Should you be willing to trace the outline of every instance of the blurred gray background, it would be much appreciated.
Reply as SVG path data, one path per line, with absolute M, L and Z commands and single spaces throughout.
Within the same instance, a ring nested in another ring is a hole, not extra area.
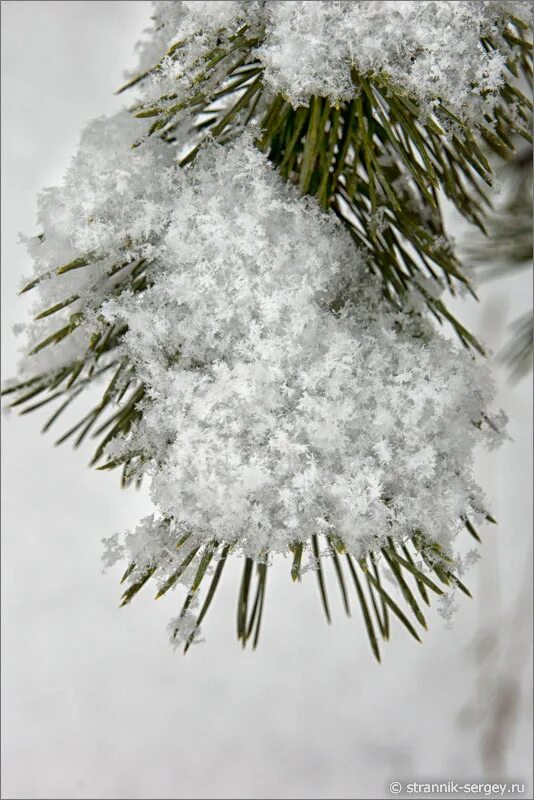
M 498 369 L 499 403 L 509 413 L 511 442 L 479 460 L 478 473 L 500 526 L 485 528 L 481 561 L 467 577 L 476 599 L 461 598 L 451 631 L 434 609 L 422 646 L 396 626 L 380 667 L 372 659 L 359 615 L 347 620 L 332 586 L 335 619 L 330 627 L 324 622 L 313 575 L 292 586 L 287 562 L 270 572 L 261 644 L 256 652 L 240 650 L 234 633 L 237 565 L 226 573 L 203 630 L 208 640 L 184 657 L 170 648 L 165 627 L 182 600 L 174 592 L 155 604 L 150 591 L 143 592 L 130 607 L 119 609 L 118 573 L 101 575 L 101 538 L 134 525 L 151 507 L 145 493 L 119 490 L 117 476 L 87 469 L 90 450 L 53 449 L 53 435 L 39 436 L 43 415 L 3 418 L 2 478 L 3 798 L 388 798 L 389 781 L 457 780 L 526 782 L 524 797 L 532 797 L 531 416 L 530 379 L 512 388 Z M 134 44 L 149 20 L 150 4 L 143 2 L 2 2 L 2 349 L 4 378 L 15 375 L 19 343 L 12 333 L 12 324 L 23 319 L 29 304 L 15 293 L 31 266 L 17 233 L 36 234 L 36 192 L 60 181 L 87 119 L 116 110 L 126 102 L 111 93 L 122 81 L 124 69 L 135 66 Z M 456 309 L 489 346 L 498 349 L 506 338 L 506 325 L 531 303 L 531 278 L 525 274 L 483 286 L 480 303 L 460 304 Z

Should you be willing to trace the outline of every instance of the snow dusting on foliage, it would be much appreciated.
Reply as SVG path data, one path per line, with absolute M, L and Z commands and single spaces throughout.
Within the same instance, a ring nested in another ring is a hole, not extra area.
M 258 39 L 255 54 L 263 66 L 266 85 L 287 97 L 293 105 L 307 105 L 312 95 L 328 97 L 333 102 L 350 99 L 355 93 L 351 70 L 370 76 L 407 93 L 421 104 L 422 112 L 429 113 L 438 99 L 465 121 L 476 124 L 484 113 L 490 112 L 502 82 L 506 48 L 500 48 L 504 13 L 529 16 L 527 3 L 488 1 L 463 2 L 394 0 L 381 2 L 350 0 L 270 1 L 263 2 L 156 2 L 154 35 L 142 44 L 141 68 L 145 69 L 162 60 L 158 70 L 153 73 L 145 91 L 145 102 L 171 92 L 178 102 L 185 96 L 202 70 L 201 53 L 222 43 L 229 35 L 238 33 Z M 484 49 L 480 39 L 485 36 L 494 36 L 498 49 Z M 184 43 L 171 59 L 165 56 L 169 48 Z
M 76 299 L 62 312 L 65 320 L 75 314 L 76 330 L 62 341 L 37 353 L 22 363 L 23 373 L 32 374 L 42 371 L 59 369 L 75 359 L 86 340 L 101 328 L 100 306 L 124 273 L 141 259 L 150 260 L 154 255 L 154 246 L 167 222 L 164 209 L 174 190 L 170 169 L 175 155 L 156 138 L 148 147 L 132 151 L 130 145 L 144 124 L 125 111 L 111 118 L 94 120 L 84 131 L 78 152 L 72 161 L 61 186 L 45 189 L 38 199 L 38 223 L 44 235 L 26 241 L 33 259 L 35 276 L 46 275 L 81 258 L 87 259 L 88 266 L 72 269 L 60 275 L 51 274 L 40 283 L 35 310 L 39 312 L 70 297 Z M 54 314 L 27 328 L 29 349 L 57 329 L 59 315 Z

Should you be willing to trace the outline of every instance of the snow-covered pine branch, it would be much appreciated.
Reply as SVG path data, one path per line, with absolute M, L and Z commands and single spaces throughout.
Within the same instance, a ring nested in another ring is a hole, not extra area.
M 7 387 L 25 411 L 58 399 L 59 406 L 45 427 L 94 380 L 107 378 L 101 401 L 59 440 L 100 436 L 94 461 L 102 469 L 123 468 L 123 484 L 148 479 L 156 512 L 132 533 L 107 539 L 106 564 L 127 559 L 125 604 L 153 577 L 160 595 L 182 582 L 189 590 L 181 615 L 171 625 L 172 639 L 191 645 L 229 554 L 245 558 L 238 608 L 239 638 L 257 641 L 267 573 L 273 554 L 288 555 L 294 577 L 314 567 L 327 617 L 329 613 L 323 570 L 330 560 L 348 605 L 345 577 L 353 583 L 375 656 L 393 614 L 417 637 L 414 623 L 426 625 L 419 601 L 462 585 L 454 544 L 458 533 L 490 518 L 482 492 L 473 480 L 473 451 L 478 442 L 496 443 L 502 435 L 504 416 L 491 417 L 492 385 L 488 370 L 473 354 L 480 345 L 446 309 L 442 292 L 471 289 L 447 235 L 440 211 L 441 194 L 446 194 L 469 220 L 484 227 L 483 182 L 492 179 L 482 142 L 504 152 L 525 129 L 529 101 L 506 73 L 530 68 L 523 3 L 157 2 L 153 32 L 141 48 L 140 72 L 128 82 L 140 84 L 141 98 L 133 110 L 91 123 L 61 186 L 42 193 L 39 206 L 40 235 L 29 241 L 36 274 L 23 288 L 37 293 L 36 320 L 27 326 L 28 355 L 21 364 L 21 382 Z M 431 316 L 450 321 L 464 346 L 454 344 L 438 332 Z M 400 591 L 395 599 L 380 581 L 385 565 Z M 211 573 L 211 583 L 199 616 L 191 614 Z M 256 601 L 251 599 L 254 564 L 257 571 Z

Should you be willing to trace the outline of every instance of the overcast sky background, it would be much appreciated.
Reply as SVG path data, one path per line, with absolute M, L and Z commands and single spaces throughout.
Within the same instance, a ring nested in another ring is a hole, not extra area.
M 313 575 L 294 587 L 287 562 L 270 571 L 261 643 L 257 652 L 240 651 L 234 633 L 238 564 L 226 573 L 204 627 L 207 642 L 183 657 L 170 648 L 165 626 L 181 605 L 175 592 L 155 604 L 148 590 L 126 609 L 119 609 L 118 573 L 101 575 L 101 538 L 133 526 L 151 507 L 143 492 L 120 492 L 116 476 L 87 469 L 90 450 L 54 449 L 52 435 L 40 436 L 44 415 L 3 418 L 2 477 L 3 798 L 344 798 L 387 797 L 390 780 L 513 780 L 528 783 L 524 797 L 532 796 L 531 581 L 531 393 L 528 379 L 512 389 L 500 370 L 498 403 L 509 413 L 512 442 L 480 460 L 478 472 L 500 525 L 484 530 L 483 559 L 468 578 L 476 599 L 461 599 L 451 631 L 435 611 L 430 612 L 430 632 L 419 646 L 397 625 L 380 667 L 372 659 L 359 615 L 347 620 L 332 590 L 335 614 L 330 628 L 323 620 Z M 135 66 L 134 44 L 150 18 L 150 4 L 143 2 L 2 2 L 2 362 L 4 378 L 15 374 L 19 343 L 11 332 L 14 323 L 24 318 L 27 302 L 15 293 L 30 266 L 24 247 L 16 243 L 19 230 L 34 235 L 37 192 L 60 181 L 87 120 L 119 109 L 125 101 L 112 95 L 126 68 Z M 531 303 L 531 280 L 527 274 L 482 287 L 480 307 L 472 303 L 460 309 L 463 318 L 495 349 L 504 342 L 506 325 Z

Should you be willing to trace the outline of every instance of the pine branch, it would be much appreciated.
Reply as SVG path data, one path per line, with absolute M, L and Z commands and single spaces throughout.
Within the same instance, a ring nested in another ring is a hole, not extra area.
M 266 32 L 245 25 L 235 32 L 219 31 L 216 46 L 205 49 L 191 66 L 186 95 L 172 90 L 157 101 L 134 106 L 135 117 L 152 120 L 147 134 L 132 144 L 139 148 L 153 135 L 179 149 L 179 166 L 191 165 L 207 141 L 228 142 L 249 125 L 256 133 L 255 143 L 284 178 L 338 217 L 381 278 L 384 295 L 397 310 L 405 308 L 413 294 L 419 297 L 438 321 L 450 324 L 464 347 L 484 353 L 474 336 L 450 313 L 441 294 L 473 290 L 447 235 L 441 210 L 442 198 L 447 197 L 467 220 L 485 234 L 492 218 L 487 188 L 493 181 L 489 152 L 510 160 L 520 138 L 531 142 L 532 102 L 520 85 L 522 79 L 530 87 L 532 68 L 531 46 L 524 23 L 510 15 L 500 34 L 508 45 L 508 74 L 493 110 L 474 131 L 437 97 L 431 114 L 425 111 L 385 74 L 362 74 L 352 68 L 353 97 L 333 105 L 326 97 L 311 96 L 308 106 L 293 107 L 285 96 L 272 94 L 265 86 L 263 66 L 255 54 Z M 420 601 L 429 606 L 431 597 L 455 588 L 470 594 L 453 570 L 453 563 L 427 532 L 414 531 L 400 546 L 391 535 L 365 558 L 355 559 L 333 530 L 325 536 L 327 558 L 321 557 L 319 532 L 292 544 L 291 578 L 300 580 L 305 553 L 315 564 L 320 598 L 328 621 L 330 616 L 325 577 L 328 563 L 332 565 L 346 613 L 351 609 L 340 555 L 344 554 L 373 654 L 380 661 L 379 638 L 389 639 L 393 617 L 419 642 L 418 625 L 427 628 Z M 59 400 L 60 404 L 43 428 L 47 430 L 83 391 L 110 370 L 114 370 L 99 403 L 58 439 L 58 444 L 72 438 L 78 447 L 90 433 L 99 441 L 91 463 L 106 471 L 121 466 L 123 487 L 142 476 L 145 454 L 131 451 L 100 464 L 110 445 L 119 440 L 126 445 L 149 400 L 144 384 L 120 348 L 128 327 L 102 321 L 81 346 L 80 357 L 56 371 L 36 375 L 5 390 L 16 398 L 11 405 L 25 414 Z M 183 620 L 202 589 L 214 558 L 217 562 L 200 613 L 184 644 L 187 652 L 211 604 L 232 547 L 218 541 L 196 542 L 188 532 L 177 544 L 187 548 L 165 563 L 131 563 L 121 579 L 126 585 L 121 604 L 126 605 L 152 577 L 160 582 L 156 598 L 171 590 L 193 571 L 179 619 Z M 39 275 L 23 287 L 22 293 L 81 268 L 96 277 L 91 288 L 114 298 L 144 292 L 150 286 L 153 264 L 144 259 L 128 260 L 131 243 L 123 248 L 125 254 L 102 275 L 103 253 L 83 253 L 68 263 Z M 266 588 L 268 562 L 245 557 L 237 611 L 237 634 L 244 647 L 250 639 L 257 646 Z M 63 299 L 37 313 L 36 321 L 58 318 L 58 328 L 34 345 L 31 355 L 52 347 L 79 331 L 90 309 L 79 309 L 80 296 L 69 291 Z M 158 64 L 127 81 L 121 92 L 159 74 L 168 62 L 177 65 L 187 39 L 173 44 Z M 525 323 L 519 335 L 520 346 L 510 355 L 518 370 L 532 357 L 532 326 Z M 518 232 L 517 205 L 507 209 L 510 225 L 501 224 L 507 239 Z M 495 36 L 484 36 L 480 43 L 489 53 L 499 49 Z M 180 141 L 180 126 L 188 114 L 191 122 L 188 140 Z M 395 583 L 394 597 L 384 586 L 384 568 Z M 479 536 L 466 516 L 465 527 L 476 540 Z

